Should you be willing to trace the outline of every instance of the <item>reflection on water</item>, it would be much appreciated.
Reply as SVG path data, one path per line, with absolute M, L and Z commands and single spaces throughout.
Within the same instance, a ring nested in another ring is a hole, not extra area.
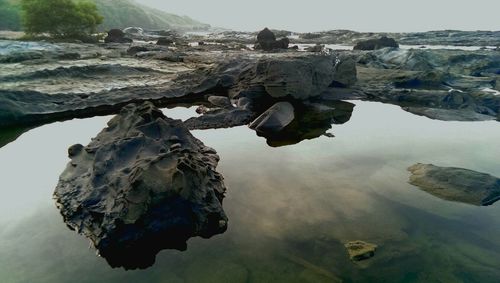
M 52 124 L 35 129 L 0 149 L 0 226 L 0 282 L 308 282 L 472 282 L 497 282 L 500 277 L 498 266 L 500 259 L 500 205 L 479 207 L 442 200 L 419 190 L 407 183 L 408 177 L 407 167 L 417 162 L 460 167 L 500 176 L 500 152 L 496 149 L 500 134 L 498 122 L 444 122 L 411 115 L 394 106 L 355 101 L 356 107 L 350 120 L 342 125 L 333 125 L 334 139 L 323 137 L 284 147 L 271 148 L 246 127 L 193 132 L 195 136 L 218 151 L 221 158 L 219 169 L 224 176 L 229 191 L 223 205 L 229 218 L 228 232 L 208 240 L 196 238 L 189 241 L 189 249 L 184 252 L 167 250 L 160 253 L 154 266 L 144 271 L 128 271 L 110 268 L 102 258 L 98 258 L 85 240 L 66 228 L 51 199 L 59 175 L 67 162 L 66 151 L 69 144 L 80 143 L 85 144 L 103 128 L 108 118 L 103 117 Z M 358 263 L 351 262 L 342 244 L 352 240 L 361 240 L 376 244 L 380 247 L 372 259 Z
M 258 133 L 258 135 L 265 137 L 269 146 L 276 147 L 296 144 L 304 140 L 317 138 L 325 134 L 332 126 L 332 124 L 343 124 L 350 120 L 353 110 L 354 104 L 342 101 L 322 101 L 322 104 L 315 104 L 295 105 L 295 119 L 287 126 L 279 132 Z M 329 136 L 334 136 L 330 134 Z

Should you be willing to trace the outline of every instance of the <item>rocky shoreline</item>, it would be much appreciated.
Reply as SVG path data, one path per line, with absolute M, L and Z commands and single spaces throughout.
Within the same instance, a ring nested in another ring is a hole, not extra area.
M 68 152 L 71 160 L 61 176 L 54 195 L 63 218 L 70 228 L 86 236 L 113 267 L 145 268 L 153 264 L 157 253 L 164 248 L 185 249 L 188 238 L 198 236 L 206 238 L 226 231 L 228 220 L 221 205 L 226 190 L 222 175 L 217 172 L 218 154 L 190 134 L 190 130 L 223 128 L 247 125 L 273 147 L 284 146 L 323 136 L 333 137 L 328 131 L 333 125 L 346 123 L 352 116 L 354 104 L 344 100 L 365 100 L 394 104 L 411 113 L 443 121 L 469 121 L 500 120 L 500 53 L 496 50 L 402 49 L 394 38 L 376 37 L 358 41 L 355 50 L 333 50 L 318 44 L 304 51 L 294 47 L 286 32 L 276 34 L 266 28 L 253 38 L 255 46 L 246 46 L 244 40 L 216 44 L 208 35 L 195 43 L 177 36 L 156 38 L 158 44 L 134 40 L 131 34 L 113 32 L 107 43 L 94 45 L 66 44 L 0 42 L 4 46 L 10 46 L 0 56 L 3 71 L 0 75 L 0 129 L 4 134 L 0 141 L 0 147 L 11 141 L 28 129 L 47 123 L 72 119 L 117 114 L 87 146 L 73 145 Z M 198 115 L 182 121 L 166 118 L 158 107 L 197 106 Z M 414 175 L 411 182 L 433 192 L 436 181 Z M 468 203 L 487 205 L 498 199 L 496 190 L 486 201 L 459 200 Z M 318 37 L 312 34 L 307 36 L 311 42 L 319 43 L 333 33 L 321 33 Z M 358 258 L 372 257 L 376 246 L 370 244 L 368 252 Z M 474 174 L 467 171 L 451 169 L 438 172 Z M 422 171 L 421 165 L 408 169 L 415 174 Z M 426 173 L 435 167 L 424 167 Z M 465 32 L 461 36 L 472 36 Z
M 4 73 L 0 75 L 0 128 L 29 126 L 61 120 L 117 113 L 126 104 L 150 101 L 161 107 L 186 103 L 190 104 L 207 105 L 211 108 L 218 108 L 206 100 L 208 96 L 226 96 L 235 106 L 243 96 L 259 108 L 250 116 L 255 117 L 280 100 L 310 101 L 318 97 L 326 99 L 362 99 L 396 104 L 413 113 L 435 119 L 466 121 L 499 119 L 500 103 L 499 88 L 500 52 L 492 50 L 479 50 L 473 51 L 459 50 L 403 49 L 374 45 L 375 50 L 329 51 L 321 48 L 312 52 L 300 52 L 285 44 L 267 43 L 261 40 L 259 45 L 268 46 L 271 51 L 256 51 L 234 44 L 199 44 L 194 46 L 180 42 L 177 37 L 172 37 L 173 46 L 152 45 L 148 43 L 89 45 L 83 47 L 73 44 L 41 45 L 31 49 L 18 49 L 0 55 L 0 60 L 10 71 L 10 64 L 31 69 L 40 67 L 39 71 Z M 96 88 L 95 91 L 72 89 L 67 85 L 86 84 L 102 80 L 110 82 L 111 87 Z M 300 72 L 278 73 L 282 70 L 293 70 L 299 68 Z M 68 67 L 53 67 L 63 63 L 76 65 Z M 53 87 L 48 91 L 47 80 Z M 26 90 L 20 90 L 18 85 L 25 86 Z M 269 95 L 272 100 L 261 99 Z M 273 86 L 285 84 L 284 88 Z M 309 85 L 305 89 L 299 85 Z M 214 112 L 210 112 L 212 122 Z M 336 76 L 335 80 L 327 76 Z

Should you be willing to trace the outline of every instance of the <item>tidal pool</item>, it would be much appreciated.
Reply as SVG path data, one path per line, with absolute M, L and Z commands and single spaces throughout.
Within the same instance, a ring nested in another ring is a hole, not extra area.
M 89 247 L 88 240 L 66 228 L 52 198 L 52 193 L 67 162 L 67 148 L 74 143 L 86 144 L 103 128 L 110 117 L 101 117 L 50 124 L 29 131 L 0 149 L 0 282 L 94 283 L 99 282 L 418 282 L 499 282 L 500 275 L 500 202 L 484 208 L 440 199 L 409 185 L 407 167 L 418 162 L 465 168 L 500 176 L 500 124 L 494 121 L 478 122 L 444 122 L 413 115 L 395 106 L 369 102 L 352 101 L 356 105 L 351 120 L 342 125 L 333 125 L 330 131 L 335 138 L 322 137 L 293 145 L 274 148 L 267 145 L 265 140 L 246 127 L 192 132 L 196 137 L 217 151 L 221 158 L 218 169 L 224 176 L 228 191 L 223 204 L 229 219 L 228 232 L 209 239 L 194 238 L 189 241 L 187 251 L 164 250 L 158 254 L 155 265 L 149 269 L 129 271 L 113 269 Z M 352 240 L 360 240 L 377 244 L 379 248 L 373 258 L 356 263 L 350 261 L 343 244 Z M 195 114 L 193 109 L 164 109 L 168 116 L 185 119 Z

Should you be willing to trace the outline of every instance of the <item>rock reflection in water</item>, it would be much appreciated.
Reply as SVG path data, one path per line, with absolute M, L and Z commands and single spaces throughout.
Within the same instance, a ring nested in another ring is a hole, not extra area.
M 343 124 L 349 121 L 351 117 L 354 108 L 354 104 L 343 101 L 322 101 L 319 103 L 312 103 L 298 104 L 294 105 L 294 119 L 279 131 L 267 130 L 262 130 L 256 129 L 257 135 L 266 138 L 268 146 L 277 147 L 296 144 L 304 140 L 317 138 L 325 134 L 332 126 L 332 124 Z
M 54 194 L 59 209 L 68 227 L 89 238 L 93 244 L 112 267 L 123 267 L 127 269 L 145 268 L 152 265 L 158 252 L 166 248 L 183 250 L 187 248 L 186 240 L 196 236 L 207 238 L 226 231 L 228 220 L 222 207 L 222 202 L 226 188 L 221 174 L 216 171 L 219 158 L 215 151 L 193 137 L 180 120 L 171 120 L 149 102 L 139 106 L 129 105 L 118 115 L 109 122 L 107 127 L 87 146 L 76 144 L 67 151 L 71 160 L 66 169 L 61 175 Z

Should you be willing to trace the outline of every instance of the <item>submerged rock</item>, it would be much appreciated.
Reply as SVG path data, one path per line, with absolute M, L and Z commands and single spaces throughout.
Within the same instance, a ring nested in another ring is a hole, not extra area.
M 399 44 L 392 38 L 388 38 L 387 36 L 383 36 L 378 39 L 370 39 L 365 41 L 361 41 L 356 44 L 353 49 L 356 50 L 375 50 L 387 47 L 398 48 L 399 48 Z
M 197 235 L 206 238 L 225 232 L 228 220 L 222 208 L 222 202 L 226 188 L 221 175 L 215 171 L 219 158 L 215 151 L 193 137 L 180 120 L 173 120 L 166 117 L 150 103 L 139 105 L 131 104 L 123 108 L 120 114 L 111 120 L 106 128 L 93 139 L 88 146 L 74 145 L 69 150 L 70 162 L 61 176 L 54 193 L 57 205 L 68 227 L 89 238 L 93 244 L 112 267 L 123 267 L 127 269 L 146 268 L 154 263 L 156 254 L 161 250 L 167 248 L 183 250 L 187 247 L 186 240 Z
M 433 195 L 446 200 L 466 203 L 481 206 L 491 205 L 500 199 L 500 179 L 487 174 L 466 169 L 450 167 L 440 167 L 430 164 L 424 164 L 418 163 L 408 168 L 412 174 L 409 180 L 410 184 L 414 185 L 427 192 Z
M 350 259 L 354 261 L 359 261 L 371 258 L 375 255 L 375 252 L 378 246 L 374 244 L 369 243 L 362 241 L 356 240 L 358 241 L 352 241 L 345 244 L 345 248 L 347 249 Z

